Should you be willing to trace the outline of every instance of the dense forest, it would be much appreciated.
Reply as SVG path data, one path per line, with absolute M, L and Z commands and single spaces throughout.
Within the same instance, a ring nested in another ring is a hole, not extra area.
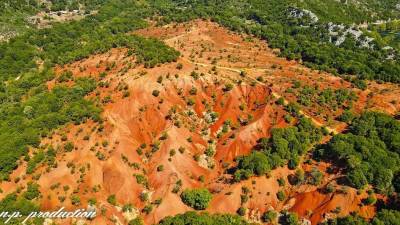
M 352 121 L 348 133 L 334 136 L 331 141 L 315 152 L 316 157 L 328 160 L 337 160 L 345 162 L 347 173 L 347 179 L 351 186 L 361 189 L 368 184 L 373 184 L 377 191 L 391 193 L 394 187 L 400 186 L 397 183 L 400 170 L 400 122 L 387 115 L 378 113 L 368 112 Z
M 240 217 L 235 215 L 223 214 L 215 214 L 211 215 L 207 213 L 186 212 L 188 213 L 181 214 L 173 217 L 167 217 L 163 219 L 163 220 L 159 222 L 159 225 L 167 225 L 190 224 L 194 224 L 215 225 L 245 225 L 250 224 Z

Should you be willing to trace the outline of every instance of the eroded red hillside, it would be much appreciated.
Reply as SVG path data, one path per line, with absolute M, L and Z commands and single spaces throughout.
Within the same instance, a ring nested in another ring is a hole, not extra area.
M 329 74 L 308 69 L 294 61 L 289 61 L 275 56 L 274 50 L 268 48 L 265 42 L 246 36 L 232 33 L 214 23 L 199 20 L 183 24 L 149 28 L 136 32 L 141 35 L 160 38 L 183 54 L 176 63 L 165 64 L 154 68 L 146 68 L 137 64 L 134 58 L 127 55 L 125 49 L 118 49 L 55 69 L 59 75 L 66 70 L 72 71 L 74 77 L 91 76 L 96 78 L 100 85 L 89 98 L 96 99 L 103 108 L 103 123 L 86 122 L 80 125 L 70 125 L 41 140 L 43 148 L 50 145 L 57 149 L 57 168 L 40 167 L 31 175 L 25 175 L 26 165 L 24 161 L 11 176 L 11 182 L 0 184 L 4 196 L 33 179 L 37 180 L 42 196 L 40 202 L 43 209 L 55 209 L 62 205 L 72 209 L 86 207 L 90 199 L 96 199 L 99 216 L 87 224 L 126 224 L 131 219 L 139 215 L 145 219 L 146 224 L 152 224 L 167 216 L 192 210 L 181 202 L 179 195 L 172 192 L 181 183 L 181 188 L 207 187 L 213 194 L 213 199 L 207 212 L 236 213 L 241 203 L 242 186 L 247 186 L 251 191 L 251 197 L 245 204 L 249 210 L 246 216 L 249 220 L 260 222 L 260 216 L 266 209 L 287 210 L 296 212 L 303 218 L 315 224 L 334 214 L 335 207 L 340 207 L 339 215 L 345 215 L 355 211 L 368 218 L 374 215 L 374 206 L 361 206 L 360 202 L 367 194 L 358 195 L 353 188 L 328 194 L 321 191 L 329 182 L 339 190 L 343 188 L 334 181 L 337 176 L 326 172 L 330 164 L 312 162 L 302 166 L 306 172 L 317 166 L 324 172 L 323 182 L 318 186 L 303 185 L 291 186 L 287 178 L 295 172 L 286 168 L 278 168 L 267 177 L 257 177 L 238 183 L 232 183 L 232 177 L 224 172 L 237 156 L 248 154 L 259 138 L 269 137 L 271 128 L 290 126 L 283 118 L 287 113 L 282 105 L 276 104 L 276 100 L 282 96 L 287 103 L 297 101 L 296 92 L 287 92 L 298 80 L 302 86 L 311 86 L 321 90 L 328 88 L 353 90 L 358 99 L 353 102 L 356 110 L 377 109 L 393 114 L 399 111 L 400 104 L 394 99 L 399 88 L 392 85 L 370 84 L 370 89 L 363 91 L 354 88 L 350 83 Z M 345 129 L 344 124 L 334 119 L 342 113 L 346 105 L 334 108 L 312 101 L 311 105 L 302 107 L 302 113 L 311 118 L 317 126 L 327 126 L 333 133 Z M 282 189 L 289 197 L 287 201 L 280 202 L 275 194 Z M 151 212 L 147 214 L 141 211 L 151 202 L 157 202 Z M 80 205 L 72 205 L 70 199 L 72 195 L 80 196 Z M 132 204 L 134 210 L 129 213 L 122 211 L 122 205 Z M 106 200 L 111 195 L 116 195 L 117 207 Z M 277 181 L 278 177 L 286 180 L 286 187 L 280 187 Z M 65 151 L 65 146 L 69 141 L 75 148 L 71 151 Z M 148 193 L 148 200 L 140 200 L 141 193 Z M 54 80 L 47 84 L 51 89 L 58 81 Z M 210 156 L 205 154 L 207 148 L 216 154 Z M 397 89 L 397 92 L 384 92 L 388 89 Z M 23 179 L 17 183 L 13 182 L 18 177 Z M 63 221 L 66 225 L 72 221 Z

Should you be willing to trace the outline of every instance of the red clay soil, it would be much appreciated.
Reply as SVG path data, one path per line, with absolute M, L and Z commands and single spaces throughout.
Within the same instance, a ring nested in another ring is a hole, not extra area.
M 296 79 L 307 85 L 318 85 L 323 88 L 351 88 L 362 96 L 363 92 L 352 87 L 348 82 L 328 74 L 308 69 L 296 62 L 279 58 L 263 41 L 232 33 L 214 23 L 198 20 L 189 23 L 159 27 L 153 27 L 135 32 L 141 35 L 160 38 L 183 54 L 177 62 L 150 68 L 137 65 L 134 58 L 126 56 L 126 49 L 114 49 L 104 54 L 98 55 L 55 69 L 58 74 L 66 70 L 72 71 L 74 77 L 91 76 L 107 84 L 100 87 L 87 98 L 97 99 L 103 108 L 103 125 L 91 121 L 78 125 L 68 125 L 42 140 L 42 148 L 51 145 L 57 150 L 57 165 L 54 169 L 43 165 L 31 175 L 26 174 L 26 163 L 22 161 L 11 177 L 11 182 L 0 183 L 2 197 L 35 178 L 43 195 L 39 202 L 44 210 L 53 210 L 63 205 L 70 209 L 87 207 L 89 199 L 96 198 L 99 216 L 86 224 L 127 224 L 129 220 L 138 214 L 145 219 L 146 224 L 153 224 L 165 217 L 192 210 L 181 202 L 179 195 L 172 192 L 179 180 L 182 184 L 181 190 L 188 188 L 207 187 L 214 195 L 207 212 L 235 213 L 240 206 L 242 187 L 247 186 L 251 191 L 251 197 L 244 206 L 249 209 L 246 218 L 260 223 L 260 215 L 267 209 L 281 210 L 286 209 L 296 212 L 303 218 L 308 219 L 314 224 L 321 221 L 337 207 L 341 207 L 340 216 L 357 210 L 369 219 L 374 213 L 374 207 L 359 206 L 363 195 L 357 195 L 354 189 L 349 188 L 347 193 L 324 194 L 316 190 L 336 178 L 327 174 L 320 186 L 291 186 L 286 178 L 295 172 L 286 168 L 278 168 L 265 177 L 255 177 L 239 183 L 232 183 L 230 175 L 225 174 L 225 166 L 234 164 L 233 160 L 238 156 L 248 154 L 259 138 L 268 137 L 272 128 L 289 126 L 283 118 L 286 113 L 282 106 L 275 104 L 274 92 L 291 101 L 296 101 L 295 97 L 285 91 Z M 399 108 L 398 103 L 394 104 L 392 95 L 374 91 L 374 96 L 360 97 L 356 105 L 361 110 L 373 108 L 397 113 Z M 341 111 L 320 107 L 303 107 L 304 112 L 323 124 L 327 123 L 325 118 L 335 118 Z M 121 207 L 130 203 L 138 212 L 130 215 L 122 212 Z M 145 207 L 159 199 L 163 200 L 148 214 L 140 211 Z M 280 202 L 275 195 L 280 189 L 290 197 L 287 202 Z M 71 205 L 70 195 L 78 195 L 81 201 L 79 206 Z M 64 145 L 71 141 L 76 148 L 70 152 L 64 151 Z M 216 150 L 214 157 L 207 157 L 203 152 L 208 148 Z M 111 205 L 106 199 L 115 194 L 118 206 Z M 277 178 L 284 178 L 287 182 L 285 187 L 279 187 Z M 149 193 L 149 200 L 141 201 L 139 197 L 144 192 Z M 342 123 L 331 121 L 330 125 L 345 129 Z M 59 82 L 55 80 L 48 83 L 49 90 Z M 379 90 L 381 86 L 373 83 L 370 90 Z M 234 88 L 229 91 L 223 90 L 229 82 Z M 199 75 L 198 80 L 190 75 L 193 71 Z M 259 76 L 263 76 L 263 82 L 254 80 Z M 246 77 L 240 76 L 240 71 L 246 71 Z M 210 119 L 212 114 L 218 115 L 215 120 Z M 154 90 L 159 90 L 159 95 L 154 96 Z M 23 178 L 17 183 L 13 182 L 17 178 Z M 73 221 L 61 221 L 63 225 Z M 311 168 L 304 164 L 305 171 Z M 182 63 L 182 70 L 176 67 Z M 103 72 L 107 74 L 103 77 L 99 75 Z M 377 104 L 379 98 L 384 103 Z
M 353 212 L 355 212 L 361 216 L 368 218 L 372 218 L 375 214 L 375 210 L 374 206 L 368 205 L 366 206 L 362 204 L 361 200 L 368 197 L 368 194 L 364 193 L 362 195 L 358 195 L 356 190 L 350 189 L 344 193 L 340 193 L 324 194 L 317 190 L 309 192 L 301 193 L 295 197 L 296 201 L 294 205 L 290 210 L 297 213 L 300 217 L 304 217 L 309 218 L 312 224 L 316 224 L 329 218 L 334 218 L 337 216 L 345 216 Z M 339 211 L 339 213 L 335 213 L 335 209 Z

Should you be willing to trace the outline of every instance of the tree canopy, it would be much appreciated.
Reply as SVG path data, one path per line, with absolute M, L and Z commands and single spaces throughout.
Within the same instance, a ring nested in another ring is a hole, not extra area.
M 212 198 L 212 194 L 206 189 L 204 188 L 200 188 L 198 189 L 188 189 L 184 190 L 181 194 L 181 198 L 183 202 L 184 203 L 189 206 L 197 210 L 202 210 L 207 208 Z
M 172 217 L 170 216 L 163 219 L 159 222 L 159 225 L 176 225 L 187 224 L 208 225 L 247 225 L 248 223 L 242 218 L 236 215 L 224 214 L 213 214 L 203 213 L 189 212 L 185 212 L 187 213 L 177 215 Z
M 358 117 L 353 120 L 348 133 L 344 134 L 335 135 L 327 144 L 322 146 L 315 154 L 317 158 L 322 158 L 330 160 L 335 159 L 339 160 L 345 163 L 347 171 L 347 179 L 352 187 L 361 188 L 368 184 L 373 184 L 376 189 L 380 191 L 389 191 L 393 186 L 398 187 L 398 173 L 400 169 L 400 148 L 399 144 L 400 136 L 400 122 L 387 115 L 374 112 L 367 112 Z
M 253 175 L 263 175 L 271 170 L 281 166 L 287 165 L 291 170 L 298 166 L 300 157 L 305 154 L 312 145 L 321 139 L 322 135 L 321 129 L 314 127 L 309 119 L 301 117 L 295 127 L 280 128 L 272 129 L 270 138 L 262 138 L 260 139 L 250 155 L 245 156 L 241 156 L 236 159 L 237 163 L 237 169 L 234 175 L 236 181 L 246 179 Z

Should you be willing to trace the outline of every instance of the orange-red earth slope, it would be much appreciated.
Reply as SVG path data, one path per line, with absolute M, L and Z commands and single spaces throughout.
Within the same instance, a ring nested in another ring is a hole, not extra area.
M 156 223 L 164 217 L 193 210 L 181 202 L 177 189 L 204 187 L 212 192 L 213 198 L 207 211 L 214 213 L 235 213 L 241 205 L 242 186 L 250 188 L 249 200 L 243 204 L 248 209 L 245 218 L 250 221 L 262 223 L 260 217 L 264 211 L 271 209 L 279 211 L 286 209 L 295 212 L 304 220 L 315 224 L 327 218 L 357 212 L 368 218 L 374 216 L 374 206 L 363 206 L 360 201 L 368 194 L 346 187 L 342 187 L 334 181 L 341 175 L 325 173 L 330 164 L 314 162 L 300 165 L 306 172 L 317 166 L 325 174 L 320 186 L 305 185 L 291 186 L 287 178 L 295 172 L 286 168 L 278 168 L 266 176 L 253 178 L 240 182 L 232 182 L 232 176 L 225 173 L 226 168 L 234 164 L 234 160 L 237 156 L 249 154 L 258 139 L 269 136 L 271 128 L 291 126 L 284 118 L 287 113 L 283 106 L 275 103 L 282 96 L 286 103 L 298 101 L 296 94 L 289 90 L 295 85 L 314 87 L 318 90 L 330 89 L 334 90 L 345 89 L 353 91 L 358 98 L 352 104 L 356 112 L 372 109 L 394 114 L 399 111 L 400 105 L 396 98 L 400 91 L 397 85 L 369 83 L 369 89 L 363 91 L 355 88 L 348 82 L 326 73 L 309 69 L 296 62 L 277 57 L 277 50 L 271 50 L 265 42 L 248 36 L 233 33 L 212 22 L 197 20 L 192 22 L 142 29 L 135 34 L 158 38 L 182 53 L 177 62 L 146 68 L 136 63 L 135 58 L 127 55 L 127 49 L 115 49 L 56 69 L 57 74 L 70 69 L 75 77 L 91 76 L 96 78 L 101 84 L 89 98 L 98 98 L 103 107 L 102 124 L 89 121 L 80 125 L 68 125 L 42 140 L 42 149 L 50 145 L 57 150 L 57 167 L 40 166 L 33 174 L 26 174 L 26 162 L 21 160 L 20 166 L 13 172 L 10 182 L 4 182 L 0 185 L 2 197 L 33 180 L 40 185 L 41 197 L 39 202 L 43 210 L 53 210 L 65 205 L 67 209 L 86 208 L 94 199 L 98 215 L 93 221 L 65 220 L 56 222 L 60 224 L 127 224 L 130 220 L 139 216 L 148 224 Z M 326 126 L 333 133 L 342 131 L 346 126 L 334 118 L 342 113 L 344 106 L 333 107 L 312 101 L 310 105 L 302 107 L 301 113 L 312 119 L 316 126 Z M 337 192 L 327 194 L 321 191 L 329 183 L 336 186 Z M 288 197 L 286 201 L 280 202 L 275 195 L 279 191 L 284 191 Z M 74 149 L 68 152 L 63 149 L 67 142 L 73 143 Z M 148 213 L 143 212 L 143 208 L 153 202 L 153 210 Z M 286 181 L 286 186 L 280 187 L 277 181 L 280 177 Z M 113 194 L 116 198 L 116 204 L 106 200 Z M 79 196 L 79 202 L 71 203 L 71 196 Z M 50 89 L 58 82 L 54 80 L 47 84 Z M 122 210 L 128 203 L 132 205 L 132 210 Z M 207 156 L 204 152 L 208 149 L 216 154 Z M 31 149 L 32 154 L 38 149 Z M 147 195 L 147 199 L 139 197 Z

